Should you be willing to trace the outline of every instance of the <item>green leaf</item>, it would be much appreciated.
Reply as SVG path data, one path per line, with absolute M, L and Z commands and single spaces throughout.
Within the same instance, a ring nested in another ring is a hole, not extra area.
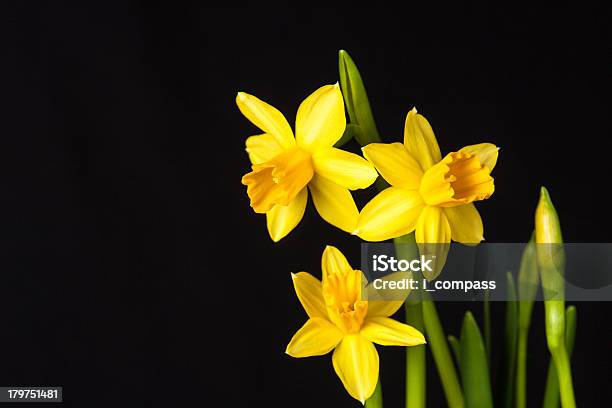
M 346 107 L 351 124 L 359 126 L 360 131 L 354 135 L 358 143 L 362 146 L 381 141 L 374 119 L 363 81 L 360 73 L 352 59 L 346 51 L 340 49 L 339 54 L 339 66 L 340 84 Z
M 460 343 L 458 338 L 450 334 L 447 338 L 453 352 L 457 365 L 459 365 L 460 361 L 460 354 L 461 356 L 460 349 Z
M 472 313 L 468 311 L 465 315 L 461 331 L 460 341 L 461 347 L 460 356 L 461 358 L 460 369 L 465 398 L 465 403 L 467 407 L 489 408 L 493 407 L 492 395 L 490 383 L 489 370 L 486 355 L 486 351 L 480 331 Z
M 424 299 L 422 303 L 424 321 L 426 330 L 427 346 L 431 350 L 443 388 L 448 406 L 451 408 L 461 408 L 466 406 L 461 388 L 451 353 L 434 302 L 428 298 L 426 290 L 422 292 Z
M 504 356 L 499 385 L 499 389 L 501 389 L 500 400 L 499 406 L 509 408 L 513 406 L 517 349 L 518 329 L 518 309 L 516 289 L 512 273 L 508 271 L 506 275 L 507 287 L 507 297 L 504 335 Z

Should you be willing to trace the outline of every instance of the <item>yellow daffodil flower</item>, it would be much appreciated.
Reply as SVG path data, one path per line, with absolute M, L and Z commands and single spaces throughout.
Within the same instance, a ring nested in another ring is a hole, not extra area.
M 303 101 L 297 112 L 295 137 L 286 119 L 278 110 L 257 98 L 242 92 L 238 93 L 236 102 L 240 110 L 248 119 L 265 133 L 249 137 L 246 141 L 246 149 L 252 164 L 252 171 L 241 178 L 246 187 L 251 206 L 256 213 L 265 213 L 267 217 L 267 227 L 272 240 L 278 241 L 284 237 L 300 222 L 306 208 L 309 187 L 316 209 L 324 220 L 345 231 L 352 232 L 356 225 L 358 211 L 349 190 L 366 188 L 375 181 L 377 174 L 372 165 L 362 157 L 333 147 L 343 134 L 346 124 L 343 100 L 339 84 L 322 86 Z
M 439 146 L 429 122 L 413 108 L 408 114 L 405 122 L 404 143 L 381 144 L 377 143 L 367 145 L 362 149 L 365 157 L 372 162 L 380 174 L 391 186 L 377 195 L 361 210 L 355 234 L 367 241 L 380 241 L 401 236 L 415 231 L 417 243 L 436 244 L 448 244 L 452 240 L 466 244 L 476 244 L 483 240 L 483 222 L 473 202 L 489 198 L 494 193 L 494 181 L 490 174 L 497 162 L 499 148 L 489 143 L 467 146 L 442 158 Z
M 362 288 L 365 281 L 361 271 L 352 268 L 342 253 L 334 247 L 328 245 L 322 255 L 322 282 L 306 272 L 292 274 L 293 282 L 296 293 L 309 318 L 293 337 L 286 349 L 286 353 L 294 357 L 303 357 L 323 355 L 334 350 L 332 359 L 334 370 L 351 396 L 363 403 L 373 394 L 378 380 L 379 366 L 379 357 L 373 342 L 382 345 L 413 346 L 426 343 L 424 337 L 419 331 L 412 327 L 389 318 L 402 305 L 401 301 L 368 301 L 362 298 Z

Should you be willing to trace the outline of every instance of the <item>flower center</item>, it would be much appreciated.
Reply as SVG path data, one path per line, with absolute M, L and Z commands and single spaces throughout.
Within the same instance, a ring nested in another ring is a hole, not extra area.
M 347 269 L 343 272 L 328 275 L 325 280 L 323 286 L 323 294 L 327 307 L 329 317 L 332 322 L 346 333 L 355 333 L 359 331 L 367 314 L 368 306 L 368 302 L 361 299 L 362 281 L 362 272 L 358 270 Z
M 482 164 L 477 156 L 467 152 L 455 152 L 449 154 L 438 163 L 427 170 L 422 178 L 419 191 L 426 203 L 432 206 L 451 207 L 489 198 L 494 193 L 494 180 L 490 175 L 490 170 L 487 166 Z
M 276 205 L 287 206 L 313 177 L 314 172 L 310 153 L 300 148 L 296 147 L 281 153 L 265 163 L 253 165 L 251 172 L 243 176 L 242 183 L 247 186 L 247 192 L 253 209 L 258 213 L 264 213 L 270 210 Z

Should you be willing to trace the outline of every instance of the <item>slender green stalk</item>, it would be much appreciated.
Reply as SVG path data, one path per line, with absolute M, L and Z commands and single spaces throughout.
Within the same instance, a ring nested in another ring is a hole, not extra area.
M 528 331 L 521 328 L 519 330 L 519 335 L 517 345 L 517 369 L 515 395 L 515 408 L 526 408 L 526 370 L 528 335 L 527 337 Z
M 508 271 L 506 277 L 508 290 L 507 295 L 505 325 L 504 347 L 505 347 L 502 372 L 500 378 L 501 382 L 500 387 L 502 389 L 501 398 L 501 405 L 505 408 L 511 408 L 513 402 L 516 361 L 517 347 L 517 330 L 518 310 L 516 288 L 512 274 Z
M 490 299 L 489 301 L 490 295 L 489 290 L 486 290 L 484 294 L 483 314 L 484 316 L 484 336 L 487 359 L 490 366 L 491 344 L 491 322 L 490 303 Z
M 559 390 L 558 374 L 554 363 L 552 360 L 549 364 L 546 386 L 544 397 L 543 408 L 559 408 L 559 399 L 560 395 Z M 566 310 L 566 325 L 565 340 L 567 351 L 570 357 L 573 349 L 576 331 L 576 308 L 573 306 L 569 306 Z
M 565 347 L 566 346 L 560 346 L 552 355 L 554 364 L 558 375 L 560 399 L 563 408 L 575 408 L 576 406 L 572 380 L 571 369 L 569 361 L 569 356 Z
M 423 315 L 425 324 L 426 338 L 433 355 L 442 384 L 448 406 L 451 408 L 463 408 L 465 405 L 463 395 L 457 374 L 443 329 L 433 301 L 429 299 L 424 295 L 424 299 L 422 303 Z
M 527 400 L 527 360 L 528 338 L 529 331 L 533 306 L 537 291 L 539 279 L 535 251 L 534 237 L 533 234 L 523 253 L 518 276 L 518 293 L 519 297 L 518 310 L 518 329 L 517 350 L 516 373 L 515 398 L 515 408 L 526 408 Z
M 367 408 L 383 408 L 383 403 L 382 390 L 380 378 L 380 375 L 374 392 L 372 396 L 367 400 L 366 399 L 365 406 Z
M 406 348 L 406 387 L 405 404 L 406 408 L 424 408 L 426 405 L 426 345 L 419 345 Z M 423 332 L 425 331 L 422 309 L 422 303 L 419 298 L 415 300 L 410 300 L 405 302 L 406 319 L 406 323 Z
M 406 347 L 406 395 L 405 404 L 406 408 L 424 408 L 426 401 L 426 352 L 425 345 Z M 421 291 L 413 289 L 405 303 L 406 323 L 416 328 L 420 331 L 424 333 L 425 329 L 422 311 Z M 416 243 L 414 234 L 408 234 L 408 235 L 396 238 L 394 241 L 397 255 L 399 259 L 411 259 L 418 256 L 418 249 Z

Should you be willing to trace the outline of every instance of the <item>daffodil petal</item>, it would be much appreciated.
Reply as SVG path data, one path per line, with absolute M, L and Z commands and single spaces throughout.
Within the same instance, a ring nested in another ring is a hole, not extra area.
M 295 140 L 290 126 L 282 113 L 272 106 L 266 103 L 254 96 L 243 92 L 239 92 L 236 98 L 236 102 L 239 109 L 243 114 L 248 119 L 255 125 L 266 133 L 272 135 L 283 148 L 287 149 L 295 145 Z
M 368 301 L 368 317 L 387 317 L 392 315 L 403 305 L 404 301 L 377 300 L 375 301 Z
M 425 117 L 417 113 L 416 108 L 413 108 L 408 114 L 406 118 L 404 132 L 404 144 L 409 153 L 419 162 L 423 171 L 425 171 L 430 167 L 441 160 L 441 153 L 435 136 L 431 126 Z
M 275 205 L 271 210 L 266 213 L 267 219 L 267 228 L 271 238 L 275 242 L 277 242 L 284 237 L 298 225 L 304 214 L 307 202 L 308 193 L 307 188 L 303 188 L 298 194 L 287 206 Z
M 337 327 L 326 319 L 320 318 L 310 318 L 295 334 L 286 348 L 286 353 L 294 357 L 305 357 L 323 355 L 328 353 L 335 348 L 338 343 L 343 339 L 343 332 Z
M 322 293 L 322 283 L 313 276 L 305 272 L 300 272 L 296 274 L 292 274 L 293 283 L 297 296 L 309 317 L 312 318 L 327 318 L 327 314 L 325 302 Z
M 413 346 L 426 343 L 425 339 L 422 333 L 413 327 L 408 325 L 386 317 L 368 317 L 360 331 L 362 335 L 372 342 L 386 346 Z
M 315 174 L 308 186 L 311 192 L 314 204 L 318 212 L 325 221 L 347 232 L 352 232 L 355 228 L 359 213 L 351 193 L 345 188 L 325 178 Z
M 479 243 L 484 239 L 483 234 L 483 223 L 478 211 L 472 203 L 454 207 L 445 208 L 444 211 L 450 226 L 452 239 L 457 242 L 468 245 L 475 245 Z
M 417 243 L 442 244 L 449 243 L 451 239 L 451 229 L 447 218 L 443 209 L 431 206 L 426 206 L 423 209 L 417 223 L 415 236 Z
M 260 164 L 268 161 L 284 151 L 283 147 L 280 145 L 275 137 L 269 134 L 250 136 L 246 141 L 246 150 L 249 156 L 249 158 L 252 164 Z
M 416 242 L 417 242 L 420 254 L 428 259 L 434 259 L 433 267 L 431 271 L 423 270 L 424 277 L 430 281 L 439 276 L 445 264 L 450 246 L 451 234 L 451 228 L 444 209 L 438 207 L 426 206 L 423 210 L 417 223 L 415 234 Z
M 320 88 L 303 101 L 298 110 L 296 120 L 296 140 L 299 146 L 314 152 L 320 148 L 333 146 L 341 137 L 346 127 L 346 120 L 344 110 L 344 104 L 339 85 L 327 85 Z
M 353 233 L 367 241 L 380 241 L 393 238 L 407 234 L 414 230 L 422 208 L 424 204 L 418 192 L 405 190 L 401 188 L 392 186 L 384 190 L 373 198 L 362 210 L 359 216 L 357 226 L 357 230 Z
M 323 281 L 328 275 L 337 274 L 343 274 L 345 271 L 353 269 L 342 252 L 337 249 L 336 247 L 327 245 L 325 249 L 322 256 L 321 265 L 323 276 Z
M 332 147 L 320 149 L 313 154 L 312 159 L 315 172 L 321 176 L 341 186 L 350 190 L 363 189 L 371 185 L 376 179 L 378 175 L 373 165 L 363 158 L 353 153 Z
M 459 152 L 465 152 L 470 153 L 476 155 L 479 159 L 481 164 L 484 164 L 491 172 L 496 164 L 498 158 L 498 154 L 499 148 L 493 144 L 489 143 L 479 143 L 481 144 L 470 145 L 462 148 Z
M 342 382 L 345 388 L 352 397 L 363 403 L 372 395 L 377 384 L 379 371 L 379 357 L 375 347 L 369 340 L 359 334 L 346 335 L 335 350 L 332 359 L 334 370 Z
M 401 143 L 381 144 L 383 143 L 372 143 L 362 148 L 365 158 L 371 162 L 386 181 L 393 186 L 401 187 L 408 190 L 418 190 L 423 173 L 420 165 Z

